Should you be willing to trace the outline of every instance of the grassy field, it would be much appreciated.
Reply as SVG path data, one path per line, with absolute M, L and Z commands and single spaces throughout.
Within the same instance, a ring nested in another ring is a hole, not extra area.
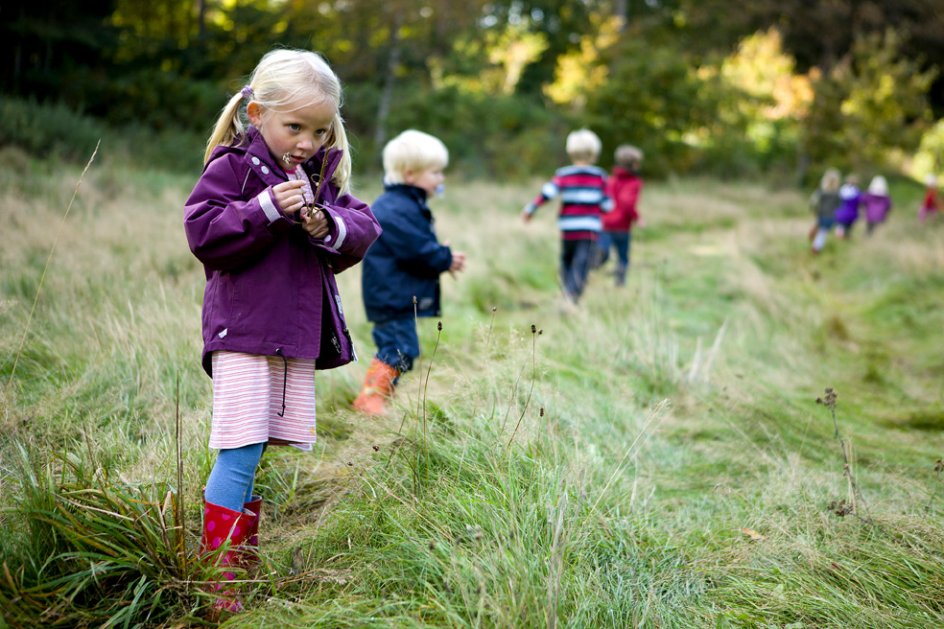
M 363 419 L 350 410 L 367 361 L 319 374 L 319 443 L 313 454 L 270 448 L 260 470 L 259 487 L 267 501 L 261 535 L 265 569 L 241 585 L 249 612 L 227 620 L 236 627 L 936 627 L 944 625 L 944 469 L 941 435 L 944 430 L 944 222 L 919 228 L 914 217 L 920 189 L 897 183 L 891 222 L 871 237 L 829 242 L 823 255 L 811 257 L 804 237 L 811 222 L 805 192 L 704 180 L 654 182 L 644 192 L 645 227 L 636 232 L 629 285 L 615 290 L 605 270 L 596 272 L 579 311 L 562 310 L 556 278 L 557 236 L 551 207 L 524 226 L 517 213 L 539 186 L 450 183 L 446 199 L 434 201 L 439 236 L 469 253 L 469 270 L 457 279 L 444 277 L 444 318 L 420 322 L 424 358 L 402 382 L 390 418 Z M 214 459 L 207 449 L 211 389 L 199 366 L 202 269 L 185 246 L 180 209 L 194 178 L 135 170 L 99 154 L 65 217 L 80 171 L 4 148 L 0 184 L 0 358 L 1 626 L 175 626 L 208 623 L 198 583 L 207 572 L 193 557 L 199 534 L 200 490 Z M 355 268 L 338 278 L 361 357 L 372 351 Z M 378 184 L 360 181 L 360 196 L 374 198 Z M 829 387 L 839 394 L 835 403 L 817 404 Z

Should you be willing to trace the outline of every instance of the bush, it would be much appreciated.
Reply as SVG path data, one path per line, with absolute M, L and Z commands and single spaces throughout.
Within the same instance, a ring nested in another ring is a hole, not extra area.
M 72 160 L 87 159 L 100 139 L 108 134 L 106 127 L 98 121 L 81 115 L 60 104 L 40 104 L 33 100 L 21 100 L 6 98 L 0 100 L 0 145 L 14 145 L 40 158 L 56 157 Z
M 205 139 L 196 133 L 173 129 L 158 130 L 142 125 L 110 127 L 94 118 L 77 113 L 62 104 L 41 104 L 31 100 L 3 99 L 0 103 L 0 146 L 14 146 L 28 153 L 33 157 L 85 163 L 100 140 L 103 158 L 139 165 L 143 168 L 159 168 L 174 171 L 198 172 L 201 166 Z

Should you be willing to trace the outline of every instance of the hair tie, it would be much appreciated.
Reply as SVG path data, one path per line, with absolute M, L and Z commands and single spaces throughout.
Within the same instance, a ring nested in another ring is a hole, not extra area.
M 254 95 L 253 89 L 250 85 L 246 85 L 241 89 L 241 93 L 244 98 L 249 99 Z

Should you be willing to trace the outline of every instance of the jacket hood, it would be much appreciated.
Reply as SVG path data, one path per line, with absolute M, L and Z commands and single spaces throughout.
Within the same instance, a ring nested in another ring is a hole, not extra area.
M 639 174 L 620 166 L 614 166 L 612 170 L 612 176 L 621 179 L 625 179 L 635 177 Z
M 409 184 L 397 183 L 393 184 L 389 183 L 384 183 L 384 190 L 388 192 L 398 192 L 421 200 L 425 203 L 427 201 L 428 195 L 424 189 Z
M 233 145 L 220 145 L 213 150 L 207 164 L 223 155 L 231 153 L 248 155 L 257 158 L 276 173 L 285 173 L 269 150 L 263 137 L 256 127 L 250 125 L 242 136 L 238 136 Z M 339 149 L 321 147 L 315 155 L 303 164 L 304 169 L 310 173 L 320 173 L 324 163 L 324 179 L 330 182 L 343 156 L 343 151 Z

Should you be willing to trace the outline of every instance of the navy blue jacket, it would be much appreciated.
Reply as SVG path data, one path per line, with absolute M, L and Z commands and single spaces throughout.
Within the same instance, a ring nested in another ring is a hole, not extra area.
M 382 234 L 370 247 L 362 263 L 362 291 L 367 317 L 371 322 L 380 323 L 397 318 L 412 318 L 414 314 L 413 298 L 416 297 L 416 315 L 424 317 L 439 316 L 441 312 L 439 275 L 451 267 L 452 255 L 450 248 L 439 243 L 434 230 L 432 214 L 426 202 L 426 192 L 420 188 L 403 184 L 385 185 L 385 190 L 371 206 L 372 211 L 382 228 Z

